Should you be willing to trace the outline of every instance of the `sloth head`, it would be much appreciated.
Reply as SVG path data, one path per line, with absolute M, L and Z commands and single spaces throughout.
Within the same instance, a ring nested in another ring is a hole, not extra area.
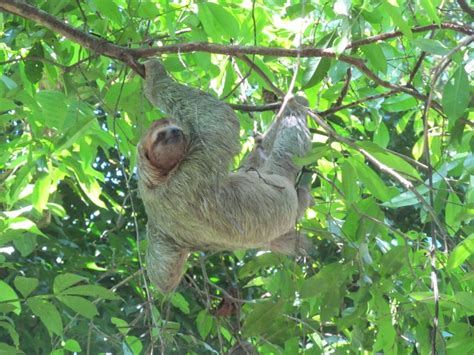
M 145 156 L 153 167 L 156 168 L 160 176 L 165 176 L 175 168 L 176 168 L 185 156 L 186 155 L 187 143 L 185 135 L 180 127 L 176 125 L 175 121 L 171 119 L 163 119 L 154 122 L 142 140 L 142 146 L 144 150 Z

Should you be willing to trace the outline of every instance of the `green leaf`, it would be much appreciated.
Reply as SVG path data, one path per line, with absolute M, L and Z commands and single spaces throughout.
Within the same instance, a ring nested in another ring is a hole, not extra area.
M 90 132 L 92 128 L 96 125 L 95 117 L 91 116 L 84 123 L 84 121 L 69 129 L 66 135 L 59 141 L 55 150 L 58 152 L 60 152 L 65 149 L 67 149 L 71 147 L 73 143 L 77 143 L 81 138 Z
M 114 23 L 118 24 L 122 24 L 122 17 L 120 13 L 119 7 L 115 3 L 113 0 L 94 0 L 94 3 L 100 13 L 104 15 L 104 17 L 109 19 L 113 21 Z
M 13 243 L 16 250 L 20 252 L 21 256 L 25 257 L 29 255 L 34 251 L 37 246 L 37 239 L 36 235 L 27 233 L 22 233 L 24 234 L 18 235 L 13 239 Z
M 74 296 L 58 295 L 56 298 L 77 313 L 91 320 L 94 316 L 98 315 L 98 311 L 94 303 L 82 297 Z
M 457 292 L 454 296 L 454 300 L 462 306 L 464 311 L 469 315 L 470 315 L 474 314 L 474 298 L 472 294 L 468 292 Z
M 445 221 L 450 230 L 450 233 L 453 234 L 459 230 L 461 223 L 460 215 L 463 211 L 463 204 L 457 195 L 457 194 L 453 192 L 449 194 L 445 210 Z
M 285 17 L 291 18 L 290 19 L 292 20 L 305 17 L 307 14 L 315 10 L 315 6 L 309 3 L 305 4 L 305 6 L 301 6 L 301 5 L 302 4 L 298 3 L 296 4 L 292 4 L 286 7 L 285 12 L 286 10 Z
M 41 116 L 45 125 L 50 128 L 56 128 L 60 130 L 63 128 L 65 119 L 67 112 L 67 98 L 62 92 L 50 90 L 44 90 L 37 93 L 36 97 L 39 105 L 41 109 Z
M 365 54 L 371 66 L 379 71 L 379 72 L 386 73 L 387 69 L 387 63 L 385 55 L 381 48 L 381 46 L 376 44 L 370 44 L 361 47 L 362 52 Z
M 390 97 L 384 100 L 382 106 L 386 111 L 391 112 L 400 112 L 409 110 L 418 107 L 417 100 L 413 97 L 407 94 L 401 94 L 394 96 Z
M 344 193 L 346 200 L 350 202 L 353 202 L 360 198 L 360 189 L 355 180 L 356 173 L 351 164 L 346 161 L 344 161 L 341 166 L 342 182 L 342 190 Z
M 157 3 L 147 1 L 145 2 L 140 2 L 140 4 L 137 8 L 138 17 L 139 16 L 150 20 L 154 20 L 159 17 L 161 13 L 160 10 L 160 5 Z
M 394 188 L 387 187 L 381 178 L 367 165 L 355 160 L 350 160 L 351 165 L 355 170 L 359 179 L 372 194 L 378 199 L 382 201 L 388 201 L 395 196 L 398 195 L 398 191 Z
M 445 85 L 442 100 L 443 109 L 448 117 L 451 124 L 453 124 L 457 119 L 461 117 L 468 106 L 470 98 L 470 92 L 468 75 L 461 65 L 454 74 L 452 79 Z
M 343 264 L 334 263 L 330 264 L 326 264 L 316 275 L 312 276 L 304 281 L 301 287 L 301 298 L 308 298 L 316 296 L 320 296 L 321 294 L 334 292 L 337 287 L 341 284 L 345 282 L 346 274 L 345 268 Z M 338 275 L 338 278 L 335 278 L 334 275 Z
M 60 293 L 63 295 L 78 295 L 85 296 L 96 297 L 108 300 L 116 300 L 120 298 L 113 292 L 101 286 L 95 285 L 83 285 L 81 286 L 77 286 L 65 289 Z
M 360 147 L 371 154 L 373 156 L 379 161 L 385 165 L 397 171 L 405 174 L 410 177 L 415 178 L 421 181 L 421 177 L 416 169 L 410 164 L 406 161 L 400 157 L 384 149 L 373 143 L 365 141 L 355 143 Z
M 19 231 L 27 231 L 34 234 L 39 235 L 46 237 L 46 235 L 41 232 L 34 222 L 24 217 L 18 217 L 16 218 L 11 218 L 8 222 L 7 229 Z
M 316 146 L 316 145 L 303 157 L 294 157 L 293 160 L 296 164 L 301 165 L 299 166 L 309 165 L 316 162 L 323 157 L 330 148 L 325 144 L 324 145 Z
M 177 308 L 181 310 L 182 313 L 188 314 L 190 313 L 189 304 L 189 303 L 181 294 L 176 292 L 171 295 L 171 299 L 170 300 L 172 305 Z
M 8 111 L 17 108 L 17 106 L 14 102 L 13 100 L 8 99 L 4 98 L 0 98 L 0 111 Z
M 112 316 L 111 321 L 115 326 L 116 326 L 118 330 L 122 335 L 126 335 L 129 332 L 130 328 L 129 324 L 124 320 L 119 318 L 113 317 Z
M 50 174 L 44 174 L 37 179 L 33 191 L 32 198 L 33 206 L 38 212 L 42 212 L 46 206 L 49 198 L 49 191 L 52 182 Z
M 143 345 L 139 338 L 134 336 L 127 336 L 125 339 L 127 344 L 134 355 L 140 355 L 143 349 Z
M 399 27 L 401 31 L 408 39 L 412 39 L 413 35 L 409 25 L 404 19 L 398 5 L 396 1 L 392 0 L 387 1 L 383 1 L 380 7 L 380 10 L 388 13 L 391 18 L 393 23 L 398 27 Z
M 64 349 L 73 352 L 78 353 L 82 351 L 80 344 L 76 340 L 72 339 L 69 339 L 65 342 Z
M 0 354 L 3 355 L 19 355 L 24 354 L 24 353 L 9 345 L 5 343 L 1 342 L 0 343 Z
M 62 337 L 63 329 L 63 325 L 62 320 L 60 314 L 55 306 L 46 300 L 37 296 L 27 300 L 28 307 L 29 306 L 34 314 L 39 317 L 39 318 L 46 327 L 48 331 Z
M 25 298 L 34 290 L 36 289 L 39 283 L 39 280 L 35 278 L 31 278 L 19 276 L 17 276 L 14 281 L 15 286 Z
M 284 300 L 280 299 L 275 303 L 270 301 L 264 302 L 254 305 L 252 310 L 245 320 L 241 330 L 244 338 L 255 336 L 260 334 L 265 333 L 269 325 L 278 317 L 282 314 L 285 303 Z
M 18 348 L 20 344 L 19 340 L 19 336 L 17 331 L 16 331 L 14 326 L 8 322 L 0 321 L 0 327 L 6 330 L 13 342 L 16 347 Z M 2 350 L 0 347 L 0 354 L 2 354 L 3 355 Z M 12 354 L 10 353 L 6 353 L 5 355 Z
M 20 304 L 18 295 L 17 294 L 14 290 L 13 288 L 3 281 L 0 280 L 0 304 L 5 303 L 11 304 L 14 308 L 13 312 L 18 315 L 20 314 L 22 309 Z
M 405 263 L 406 258 L 405 255 L 406 250 L 404 246 L 398 246 L 394 247 L 381 257 L 381 266 L 380 270 L 382 274 L 386 275 L 390 275 L 398 273 Z
M 212 38 L 218 40 L 222 38 L 227 39 L 232 38 L 237 39 L 241 37 L 240 32 L 240 27 L 234 16 L 227 10 L 219 4 L 208 2 L 200 2 L 198 5 L 198 16 L 207 34 Z
M 428 39 L 422 38 L 424 39 L 416 39 L 412 40 L 412 44 L 418 47 L 423 51 L 433 54 L 438 55 L 445 55 L 449 53 L 450 49 L 448 48 L 438 40 Z
M 87 279 L 83 277 L 78 275 L 69 273 L 64 273 L 66 274 L 62 274 L 55 277 L 53 285 L 53 290 L 55 294 L 59 294 L 60 293 L 64 290 L 75 284 L 85 280 Z
M 196 319 L 196 323 L 198 331 L 200 335 L 203 340 L 207 337 L 212 328 L 213 324 L 213 318 L 205 309 L 200 312 L 199 313 Z
M 470 235 L 468 238 L 459 243 L 449 255 L 447 267 L 448 271 L 453 271 L 463 264 L 465 260 L 474 254 L 474 235 Z
M 25 57 L 29 60 L 26 60 L 24 65 L 25 69 L 25 73 L 27 78 L 32 84 L 36 84 L 41 80 L 43 76 L 44 64 L 41 60 L 32 60 L 39 58 L 39 59 L 44 58 L 44 49 L 39 41 L 34 43 L 34 44 L 28 53 L 29 54 Z
M 437 11 L 434 2 L 431 0 L 420 0 L 420 4 L 425 12 L 434 23 L 440 24 L 440 19 L 437 13 Z
M 389 143 L 390 139 L 390 134 L 384 122 L 380 122 L 375 132 L 374 133 L 373 140 L 375 144 L 383 148 L 387 147 Z
M 303 89 L 307 89 L 316 85 L 324 79 L 330 68 L 332 62 L 330 58 L 323 58 L 320 57 L 316 58 L 308 58 L 306 68 L 303 74 Z

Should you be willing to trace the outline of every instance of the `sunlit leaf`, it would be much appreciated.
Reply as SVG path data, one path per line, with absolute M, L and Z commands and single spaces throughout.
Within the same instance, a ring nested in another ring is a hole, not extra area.
M 140 354 L 143 348 L 143 345 L 139 338 L 138 338 L 134 336 L 126 336 L 126 342 L 127 344 L 130 348 L 133 354 Z
M 225 38 L 239 38 L 240 34 L 239 25 L 234 16 L 229 11 L 219 4 L 207 2 L 198 3 L 198 15 L 208 35 L 213 38 L 220 39 L 224 35 Z
M 10 286 L 5 282 L 0 280 L 0 303 L 6 303 L 10 304 L 15 307 L 14 308 L 13 312 L 18 315 L 20 314 L 22 309 L 21 305 L 19 301 L 19 297 L 12 287 Z
M 39 178 L 38 178 L 35 184 L 32 197 L 33 205 L 37 211 L 42 212 L 46 205 L 48 201 L 49 195 L 49 190 L 52 182 L 50 174 L 44 174 Z
M 65 342 L 64 349 L 65 349 L 72 352 L 78 353 L 82 351 L 81 347 L 78 341 L 74 339 L 69 339 Z
M 399 193 L 394 189 L 387 187 L 383 181 L 370 167 L 359 162 L 355 160 L 349 161 L 356 172 L 359 179 L 373 195 L 382 201 L 387 201 L 394 197 Z
M 449 256 L 448 263 L 448 270 L 452 271 L 454 270 L 464 263 L 465 260 L 474 254 L 474 235 L 471 235 L 466 239 L 456 246 Z
M 420 0 L 420 3 L 423 8 L 423 9 L 433 22 L 440 24 L 440 19 L 437 13 L 435 2 L 431 0 Z
M 380 7 L 381 10 L 389 14 L 393 22 L 402 32 L 407 38 L 412 39 L 413 35 L 409 25 L 404 19 L 400 10 L 399 6 L 396 1 L 384 1 Z

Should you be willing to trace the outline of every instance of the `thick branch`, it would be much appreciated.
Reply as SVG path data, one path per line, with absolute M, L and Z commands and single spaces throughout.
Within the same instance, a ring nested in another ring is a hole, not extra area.
M 291 49 L 254 46 L 226 45 L 207 43 L 183 43 L 151 48 L 139 48 L 133 49 L 116 45 L 103 39 L 92 36 L 80 30 L 74 28 L 45 12 L 19 0 L 0 0 L 0 9 L 33 21 L 53 31 L 62 35 L 99 54 L 113 58 L 125 63 L 142 76 L 144 75 L 143 66 L 136 61 L 140 58 L 145 58 L 167 53 L 205 52 L 225 55 L 240 56 L 248 54 L 283 57 L 322 57 L 333 58 L 351 64 L 379 85 L 389 89 L 404 92 L 414 97 L 425 101 L 426 97 L 411 88 L 391 83 L 380 78 L 366 66 L 363 60 L 344 54 L 337 55 L 332 49 L 306 48 Z M 432 25 L 413 28 L 413 32 L 420 32 L 432 30 L 438 28 L 443 28 L 471 34 L 474 32 L 470 27 L 449 23 L 444 23 L 440 25 Z M 346 48 L 352 48 L 362 45 L 403 35 L 399 30 L 357 41 Z M 435 109 L 440 110 L 439 104 L 433 103 Z
M 105 40 L 91 35 L 66 24 L 55 17 L 46 12 L 19 0 L 0 0 L 0 10 L 6 11 L 32 21 L 68 38 L 84 47 L 89 49 L 98 54 L 104 55 L 118 60 L 127 64 L 134 70 L 140 74 L 144 74 L 144 70 L 137 64 L 135 54 L 127 48 L 116 45 Z

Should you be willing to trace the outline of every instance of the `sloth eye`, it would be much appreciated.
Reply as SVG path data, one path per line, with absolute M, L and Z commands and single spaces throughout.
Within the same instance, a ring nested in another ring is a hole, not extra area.
M 161 132 L 157 134 L 156 139 L 155 141 L 158 142 L 162 141 L 165 138 L 166 134 L 165 132 Z

